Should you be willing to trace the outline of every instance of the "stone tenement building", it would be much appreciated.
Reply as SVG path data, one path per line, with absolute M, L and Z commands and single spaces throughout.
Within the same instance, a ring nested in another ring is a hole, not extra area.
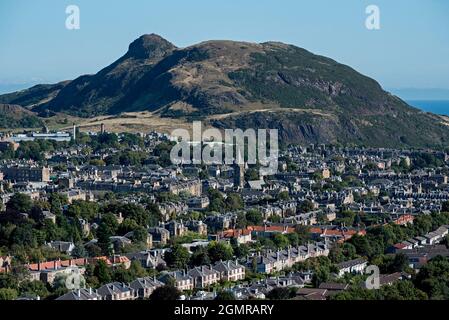
M 20 166 L 14 166 L 12 167 L 5 167 L 1 169 L 4 175 L 4 179 L 17 182 L 46 182 L 50 181 L 50 169 L 47 167 Z
M 192 181 L 180 182 L 168 185 L 169 192 L 178 195 L 183 192 L 185 192 L 193 196 L 200 197 L 202 193 L 202 184 L 200 180 L 194 180 Z

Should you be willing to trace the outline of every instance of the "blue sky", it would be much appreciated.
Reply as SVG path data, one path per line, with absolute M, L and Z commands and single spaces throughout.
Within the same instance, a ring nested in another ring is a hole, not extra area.
M 445 0 L 271 0 L 130 0 L 126 1 L 110 0 L 0 0 L 0 91 L 42 82 L 53 82 L 74 78 L 82 74 L 95 73 L 125 53 L 130 42 L 144 33 L 157 33 L 180 47 L 211 39 L 226 39 L 259 42 L 274 40 L 294 44 L 351 66 L 361 72 L 378 80 L 384 88 L 435 88 L 446 89 L 449 94 L 449 1 Z M 381 15 L 381 29 L 374 31 L 365 28 L 365 8 L 371 4 L 379 5 Z M 81 12 L 81 30 L 66 30 L 65 25 L 66 16 L 65 9 L 70 4 L 78 5 Z

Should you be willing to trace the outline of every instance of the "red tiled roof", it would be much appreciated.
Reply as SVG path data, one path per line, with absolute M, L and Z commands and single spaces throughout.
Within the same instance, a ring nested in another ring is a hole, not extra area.
M 414 220 L 414 216 L 407 214 L 408 215 L 403 215 L 401 216 L 397 219 L 393 221 L 393 223 L 398 225 L 402 225 L 413 222 Z
M 30 271 L 49 270 L 56 269 L 61 267 L 78 266 L 83 266 L 94 263 L 100 260 L 105 261 L 107 265 L 117 264 L 121 264 L 126 263 L 130 261 L 126 256 L 117 256 L 111 257 L 102 256 L 98 257 L 90 258 L 87 259 L 83 258 L 66 260 L 60 261 L 62 260 L 57 260 L 38 263 L 30 264 L 26 265 Z
M 125 256 L 115 256 L 113 257 L 112 258 L 112 262 L 113 264 L 122 263 L 126 263 L 131 261 Z
M 341 239 L 337 241 L 340 242 L 344 242 L 348 240 L 353 236 L 356 234 L 361 236 L 365 236 L 366 234 L 366 230 L 346 230 L 330 229 L 317 227 L 313 227 L 311 228 L 310 228 L 309 232 L 313 234 L 318 234 L 324 236 L 332 236 L 341 237 Z
M 323 231 L 323 229 L 318 227 L 313 227 L 309 229 L 309 232 L 312 233 L 317 233 L 321 234 Z
M 105 262 L 106 262 L 107 265 L 111 265 L 112 264 L 108 257 L 104 256 L 99 256 L 101 257 L 96 257 L 92 258 L 92 261 L 95 262 L 101 260 Z
M 265 231 L 270 232 L 282 232 L 286 231 L 288 233 L 293 233 L 295 230 L 295 228 L 291 227 L 287 227 L 285 231 L 285 229 L 284 226 L 248 226 L 247 229 L 251 231 L 261 232 Z
M 251 232 L 251 230 L 245 229 L 229 229 L 222 232 L 221 235 L 224 238 L 236 238 L 240 236 L 246 236 L 250 234 Z

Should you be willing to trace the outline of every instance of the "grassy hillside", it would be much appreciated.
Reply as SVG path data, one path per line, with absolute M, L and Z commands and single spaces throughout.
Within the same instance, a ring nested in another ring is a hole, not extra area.
M 127 53 L 119 59 L 94 75 L 85 75 L 71 81 L 53 85 L 43 85 L 11 94 L 0 96 L 0 103 L 17 104 L 44 116 L 59 113 L 86 118 L 106 115 L 117 116 L 125 112 L 150 112 L 155 116 L 187 121 L 202 119 L 221 128 L 229 127 L 278 128 L 285 142 L 361 144 L 369 146 L 448 146 L 449 127 L 441 117 L 419 111 L 382 89 L 376 81 L 359 73 L 350 67 L 295 46 L 273 42 L 259 44 L 229 41 L 208 41 L 185 48 L 178 48 L 156 34 L 141 36 L 131 44 Z

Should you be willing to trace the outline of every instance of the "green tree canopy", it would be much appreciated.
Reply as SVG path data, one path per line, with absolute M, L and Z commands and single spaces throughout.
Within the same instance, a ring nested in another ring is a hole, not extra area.
M 222 242 L 214 242 L 216 241 L 209 243 L 208 250 L 208 254 L 212 262 L 220 261 L 220 260 L 224 261 L 229 260 L 233 258 L 233 250 L 230 244 Z
M 22 193 L 15 193 L 10 199 L 7 204 L 6 207 L 7 211 L 18 213 L 28 213 L 31 211 L 33 204 L 32 200 L 31 200 L 30 196 Z
M 246 219 L 249 225 L 262 225 L 263 223 L 263 217 L 261 213 L 258 210 L 252 209 L 246 213 Z
M 154 290 L 150 297 L 150 300 L 161 301 L 166 300 L 170 301 L 174 301 L 179 299 L 181 295 L 181 292 L 173 286 L 167 285 L 165 285 Z
M 14 300 L 18 297 L 18 293 L 17 290 L 10 288 L 0 288 L 0 300 L 4 300 L 2 301 L 9 300 Z
M 188 264 L 190 257 L 190 255 L 187 249 L 181 245 L 177 244 L 172 247 L 171 250 L 166 252 L 164 257 L 166 262 L 169 267 L 177 269 L 181 269 L 185 268 Z

